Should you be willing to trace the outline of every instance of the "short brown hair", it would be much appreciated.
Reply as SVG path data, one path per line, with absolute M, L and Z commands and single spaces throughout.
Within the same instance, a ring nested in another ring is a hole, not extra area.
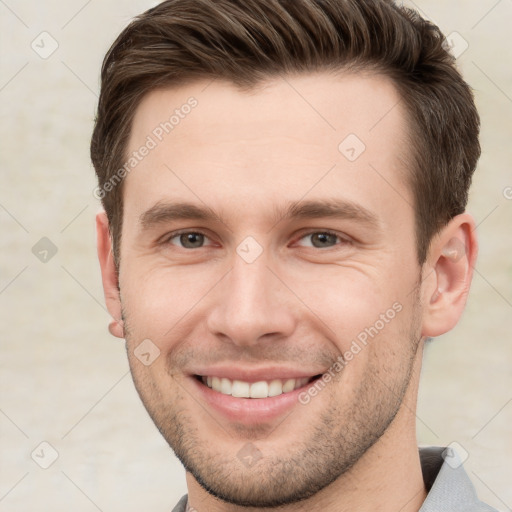
M 414 198 L 418 262 L 425 262 L 431 238 L 454 216 L 464 212 L 473 173 L 480 155 L 479 134 L 480 122 L 471 90 L 455 67 L 454 59 L 445 48 L 443 35 L 438 27 L 420 17 L 415 11 L 397 5 L 391 0 L 167 0 L 137 17 L 120 34 L 107 53 L 102 66 L 100 99 L 91 144 L 91 155 L 101 190 L 124 164 L 134 113 L 143 96 L 154 89 L 187 84 L 195 80 L 210 78 L 224 78 L 243 89 L 251 89 L 267 79 L 288 73 L 305 73 L 321 70 L 374 70 L 390 77 L 399 91 L 408 113 L 411 127 L 410 139 L 412 168 L 408 176 Z M 122 181 L 101 196 L 109 221 L 116 263 L 118 263 L 123 206 Z

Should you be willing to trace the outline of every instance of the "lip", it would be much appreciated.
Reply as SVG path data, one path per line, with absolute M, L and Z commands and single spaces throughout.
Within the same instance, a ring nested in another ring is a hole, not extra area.
M 192 385 L 209 407 L 229 421 L 241 423 L 247 425 L 251 425 L 273 421 L 289 411 L 295 406 L 300 405 L 298 398 L 300 393 L 309 388 L 316 380 L 316 379 L 295 390 L 273 397 L 261 398 L 243 398 L 233 397 L 213 390 L 198 380 L 196 376 L 192 375 L 189 378 Z M 255 378 L 247 382 L 256 382 L 259 380 L 268 380 Z M 223 377 L 230 378 L 226 374 L 222 373 Z M 311 376 L 311 374 L 301 375 L 305 377 Z M 212 375 L 209 373 L 203 375 Z M 241 378 L 238 380 L 245 380 Z
M 199 368 L 196 369 L 191 376 L 197 375 L 223 378 L 227 378 L 231 380 L 238 380 L 251 383 L 261 381 L 269 381 L 277 379 L 284 380 L 311 377 L 324 373 L 326 369 L 318 369 L 309 371 L 299 370 L 291 368 L 279 367 L 253 368 L 237 368 L 232 365 L 230 366 L 222 366 Z

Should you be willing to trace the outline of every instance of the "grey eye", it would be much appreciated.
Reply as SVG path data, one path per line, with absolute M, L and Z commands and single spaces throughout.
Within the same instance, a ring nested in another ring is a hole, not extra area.
M 315 232 L 304 235 L 301 240 L 311 240 L 310 244 L 304 244 L 309 247 L 320 248 L 332 247 L 336 245 L 339 238 L 338 236 L 332 233 L 326 232 Z
M 207 238 L 203 234 L 195 232 L 187 232 L 185 233 L 178 234 L 169 239 L 169 243 L 173 243 L 172 241 L 175 239 L 179 239 L 179 243 L 183 248 L 190 249 L 199 248 L 203 246 L 205 238 Z

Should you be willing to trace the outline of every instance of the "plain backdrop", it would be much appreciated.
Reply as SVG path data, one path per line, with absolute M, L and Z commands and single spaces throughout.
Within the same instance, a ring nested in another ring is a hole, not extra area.
M 109 335 L 95 248 L 94 216 L 101 206 L 92 194 L 96 183 L 89 157 L 89 144 L 98 92 L 101 61 L 110 44 L 131 18 L 156 3 L 139 0 L 82 0 L 56 1 L 0 0 L 1 183 L 0 188 L 0 511 L 169 511 L 186 491 L 184 470 L 150 420 L 137 395 L 130 376 L 123 342 Z M 466 312 L 456 329 L 434 340 L 426 350 L 417 416 L 419 444 L 444 446 L 454 442 L 468 455 L 465 466 L 482 499 L 501 510 L 512 510 L 512 350 L 510 322 L 512 315 L 512 169 L 512 43 L 510 38 L 512 0 L 418 0 L 408 3 L 441 26 L 458 55 L 458 65 L 475 92 L 482 119 L 482 156 L 474 181 L 468 210 L 477 218 L 480 253 Z

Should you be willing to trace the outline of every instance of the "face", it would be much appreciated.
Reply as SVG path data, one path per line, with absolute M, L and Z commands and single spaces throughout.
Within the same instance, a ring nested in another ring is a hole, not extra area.
M 416 294 L 420 270 L 416 257 L 413 198 L 406 181 L 408 148 L 406 118 L 393 84 L 383 76 L 335 75 L 319 74 L 271 80 L 255 91 L 245 93 L 219 80 L 149 93 L 137 108 L 127 153 L 151 146 L 125 179 L 119 282 L 128 356 L 135 385 L 152 419 L 191 475 L 209 492 L 233 504 L 260 507 L 291 503 L 313 495 L 353 467 L 381 438 L 401 409 L 421 339 L 421 308 Z M 178 108 L 172 128 L 161 127 Z

